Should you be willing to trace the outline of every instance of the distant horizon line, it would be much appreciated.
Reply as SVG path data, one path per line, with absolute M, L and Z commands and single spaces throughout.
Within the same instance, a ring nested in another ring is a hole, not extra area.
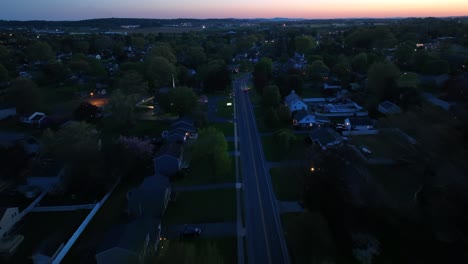
M 403 16 L 381 17 L 342 17 L 320 18 L 304 18 L 282 17 L 274 17 L 268 18 L 264 17 L 246 18 L 227 17 L 221 18 L 212 17 L 208 18 L 192 18 L 188 17 L 168 18 L 158 18 L 136 17 L 110 17 L 90 18 L 86 19 L 64 20 L 54 20 L 38 19 L 24 20 L 0 19 L 0 21 L 19 22 L 32 22 L 36 21 L 47 22 L 76 22 L 93 20 L 108 19 L 130 19 L 153 20 L 329 20 L 364 19 L 398 19 L 421 18 L 421 19 L 428 18 L 467 18 L 468 14 L 466 15 L 444 16 Z

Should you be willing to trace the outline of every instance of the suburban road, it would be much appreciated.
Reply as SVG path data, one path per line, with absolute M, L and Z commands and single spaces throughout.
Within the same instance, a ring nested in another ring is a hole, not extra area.
M 247 254 L 249 263 L 277 263 L 286 264 L 290 262 L 279 215 L 279 210 L 267 169 L 259 133 L 257 129 L 254 115 L 248 92 L 241 91 L 243 87 L 246 87 L 251 77 L 249 74 L 233 82 L 235 95 L 237 122 L 237 134 L 239 138 L 240 154 L 240 166 L 242 174 L 242 178 L 244 194 L 245 216 L 245 232 L 247 244 Z

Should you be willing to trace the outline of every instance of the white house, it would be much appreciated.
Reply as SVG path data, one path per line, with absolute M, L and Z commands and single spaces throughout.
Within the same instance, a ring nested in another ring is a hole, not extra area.
M 307 110 L 308 106 L 307 105 L 302 99 L 301 97 L 296 94 L 294 90 L 293 89 L 289 95 L 285 97 L 285 105 L 289 107 L 290 112 L 292 112 L 300 110 Z
M 293 117 L 293 125 L 296 126 L 303 128 L 309 128 L 313 127 L 313 125 L 318 123 L 316 120 L 314 115 L 312 115 L 309 111 L 303 110 L 299 110 Z
M 18 207 L 11 207 L 9 208 L 0 208 L 0 238 L 4 238 L 15 224 L 21 219 L 21 215 L 19 211 Z

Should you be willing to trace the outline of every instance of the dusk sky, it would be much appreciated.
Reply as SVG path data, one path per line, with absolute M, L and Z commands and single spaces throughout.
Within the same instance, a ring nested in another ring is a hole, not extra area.
M 434 16 L 463 16 L 468 15 L 468 0 L 335 0 L 238 0 L 234 1 L 204 0 L 193 1 L 187 0 L 172 0 L 166 1 L 158 0 L 32 0 L 1 0 L 0 19 L 7 20 L 75 20 L 97 18 L 122 17 L 129 18 L 268 18 L 278 17 L 301 18 L 342 18 L 365 17 L 402 17 L 415 16 L 419 17 Z

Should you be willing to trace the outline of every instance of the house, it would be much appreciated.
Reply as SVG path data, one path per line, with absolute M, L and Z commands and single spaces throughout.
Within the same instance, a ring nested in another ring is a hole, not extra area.
M 153 160 L 155 171 L 156 172 L 170 177 L 173 176 L 184 167 L 183 160 L 183 148 L 181 144 L 175 143 L 165 143 L 161 148 L 156 154 Z
M 372 120 L 368 117 L 349 117 L 344 120 L 344 123 L 347 130 L 373 130 L 374 128 L 374 126 Z
M 28 137 L 26 134 L 14 132 L 0 132 L 0 146 L 5 147 L 12 147 L 16 145 L 21 146 L 27 155 L 31 157 L 36 157 L 39 153 L 40 149 L 40 145 L 38 141 L 31 137 Z
M 15 107 L 2 107 L 4 108 L 0 108 L 0 120 L 3 120 L 12 116 L 15 116 L 17 112 Z
M 182 125 L 187 126 L 193 127 L 194 129 L 194 125 L 193 121 L 192 121 L 188 119 L 179 119 L 178 121 L 171 123 L 170 127 L 171 129 L 176 128 Z
M 378 111 L 383 114 L 388 115 L 398 114 L 401 113 L 401 110 L 399 106 L 387 100 L 383 102 L 381 102 L 378 106 Z
M 171 192 L 171 186 L 168 178 L 159 174 L 152 176 L 146 177 L 139 187 L 131 190 L 127 193 L 128 209 L 129 214 L 135 216 L 141 216 L 162 217 L 170 198 Z
M 171 124 L 171 129 L 168 131 L 164 131 L 163 133 L 163 137 L 169 142 L 173 142 L 182 143 L 186 141 L 188 139 L 194 139 L 198 138 L 198 134 L 196 133 L 197 129 L 192 125 L 188 123 L 184 122 L 179 122 L 172 125 Z
M 308 106 L 307 105 L 302 99 L 301 97 L 296 94 L 294 90 L 293 89 L 289 95 L 285 97 L 285 105 L 289 107 L 290 112 L 292 112 L 300 110 L 307 110 Z
M 41 112 L 36 112 L 31 115 L 32 116 L 27 117 L 23 117 L 21 118 L 21 122 L 37 127 L 42 128 L 49 126 L 51 122 L 50 118 L 47 117 L 47 115 Z
M 434 85 L 438 87 L 442 87 L 446 82 L 450 80 L 450 75 L 446 74 L 432 75 L 421 75 L 423 74 L 419 75 L 419 79 L 421 83 L 421 84 L 428 85 Z
M 6 237 L 13 226 L 20 220 L 22 216 L 19 212 L 19 208 L 17 207 L 3 207 L 5 208 L 0 208 L 0 239 Z
M 98 248 L 95 257 L 97 264 L 132 264 L 145 263 L 145 259 L 150 255 L 156 252 L 157 246 L 160 238 L 161 226 L 161 222 L 159 218 L 145 217 L 139 217 L 126 224 L 119 225 L 114 227 L 110 230 L 102 243 Z
M 313 129 L 309 135 L 310 140 L 315 144 L 319 145 L 324 151 L 328 148 L 341 145 L 343 142 L 343 138 L 336 132 L 330 128 L 320 127 Z
M 52 263 L 59 253 L 63 248 L 67 240 L 67 236 L 65 234 L 63 230 L 60 230 L 47 237 L 46 239 L 41 241 L 38 247 L 34 253 L 33 252 L 32 259 L 34 264 L 48 264 Z
M 330 83 L 330 84 L 326 82 L 323 85 L 323 89 L 326 90 L 341 90 L 342 86 L 337 83 L 333 84 L 335 83 Z
M 317 124 L 317 122 L 314 115 L 312 115 L 309 111 L 305 110 L 298 110 L 293 116 L 293 125 L 302 128 L 310 128 L 315 124 Z

